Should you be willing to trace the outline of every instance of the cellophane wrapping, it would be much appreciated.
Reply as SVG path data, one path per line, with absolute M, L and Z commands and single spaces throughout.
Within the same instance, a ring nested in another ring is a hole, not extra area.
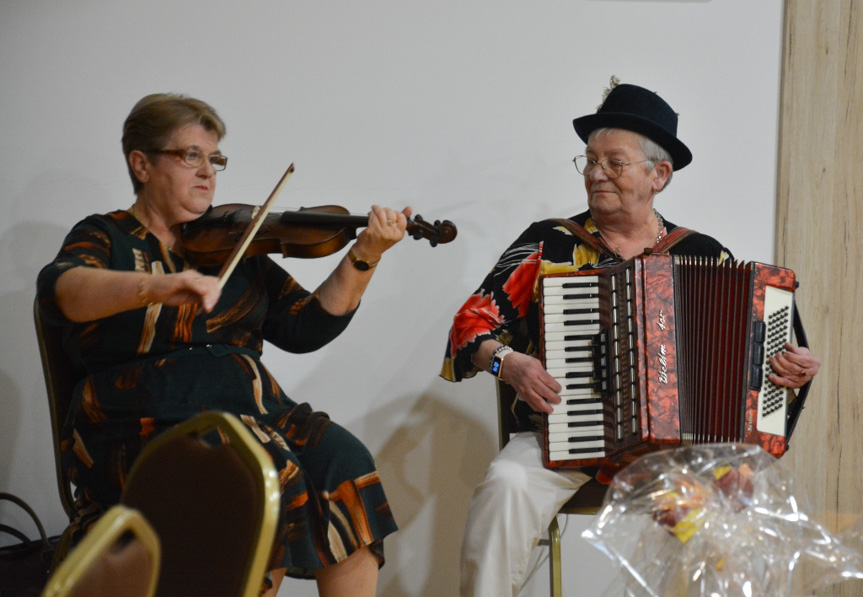
M 809 507 L 804 495 L 795 489 L 791 475 L 778 459 L 756 446 L 736 444 L 707 444 L 646 454 L 615 475 L 601 511 L 581 536 L 612 559 L 624 572 L 611 583 L 605 595 L 673 597 L 806 595 L 846 579 L 863 579 L 863 528 L 859 524 L 836 537 L 808 516 Z

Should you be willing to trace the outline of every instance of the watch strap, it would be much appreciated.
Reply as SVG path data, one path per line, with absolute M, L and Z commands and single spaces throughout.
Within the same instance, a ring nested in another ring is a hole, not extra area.
M 378 262 L 371 263 L 356 256 L 353 250 L 353 247 L 351 247 L 348 253 L 348 257 L 350 261 L 354 268 L 360 271 L 367 271 L 377 266 Z
M 489 370 L 492 375 L 499 378 L 502 371 L 504 358 L 514 350 L 507 345 L 501 345 L 495 349 L 491 356 L 489 363 Z

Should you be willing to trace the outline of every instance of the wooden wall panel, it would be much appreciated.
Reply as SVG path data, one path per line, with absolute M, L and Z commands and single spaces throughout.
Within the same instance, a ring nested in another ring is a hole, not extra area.
M 785 462 L 793 469 L 798 487 L 810 497 L 812 516 L 840 536 L 860 527 L 863 510 L 863 347 L 863 160 L 863 30 L 863 0 L 786 0 L 781 100 L 776 231 L 776 262 L 796 271 L 800 286 L 797 294 L 811 348 L 824 362 L 812 388 Z M 863 595 L 863 581 L 853 580 L 821 590 L 818 595 Z

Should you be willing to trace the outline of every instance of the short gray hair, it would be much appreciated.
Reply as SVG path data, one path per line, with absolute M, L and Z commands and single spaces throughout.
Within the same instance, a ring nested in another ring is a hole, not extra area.
M 658 163 L 666 160 L 672 164 L 672 168 L 664 185 L 660 192 L 666 188 L 670 184 L 673 173 L 673 160 L 669 152 L 651 139 L 640 134 L 641 140 L 641 148 L 652 168 Z
M 134 192 L 137 194 L 143 186 L 137 178 L 128 161 L 131 152 L 136 150 L 145 153 L 150 153 L 164 148 L 175 130 L 189 124 L 198 124 L 208 131 L 214 131 L 219 141 L 226 135 L 226 126 L 213 108 L 205 102 L 185 95 L 173 93 L 156 93 L 144 97 L 136 103 L 123 125 L 122 146 Z M 154 161 L 159 160 L 156 154 Z

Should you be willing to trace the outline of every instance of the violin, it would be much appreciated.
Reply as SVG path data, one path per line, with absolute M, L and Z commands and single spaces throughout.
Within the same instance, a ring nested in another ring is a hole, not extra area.
M 322 257 L 335 253 L 357 236 L 357 229 L 368 226 L 368 215 L 352 215 L 343 206 L 327 205 L 277 213 L 267 213 L 245 251 L 244 256 L 282 253 L 282 257 L 315 258 Z M 180 238 L 186 257 L 198 265 L 204 266 L 224 264 L 249 228 L 256 215 L 257 206 L 242 204 L 227 204 L 210 208 L 201 218 L 180 225 Z M 432 246 L 450 242 L 458 235 L 455 225 L 447 220 L 430 223 L 418 215 L 408 219 L 406 232 L 415 239 L 427 239 Z

